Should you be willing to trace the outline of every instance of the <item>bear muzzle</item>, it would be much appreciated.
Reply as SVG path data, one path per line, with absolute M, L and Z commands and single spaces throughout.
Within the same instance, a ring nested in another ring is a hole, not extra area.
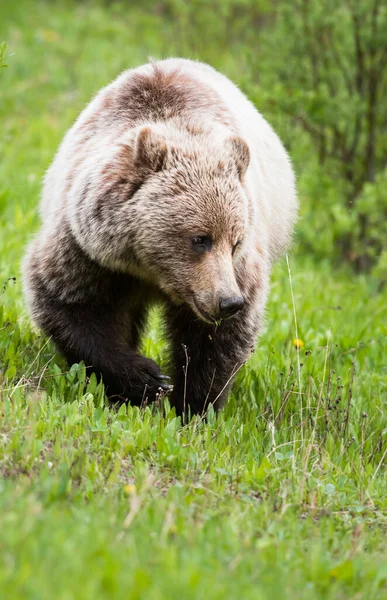
M 243 308 L 245 302 L 243 297 L 236 295 L 227 297 L 223 295 L 212 309 L 211 312 L 205 309 L 204 306 L 208 306 L 199 301 L 199 299 L 194 297 L 193 307 L 196 314 L 204 321 L 213 324 L 215 324 L 222 320 L 230 318 Z
M 219 248 L 218 254 L 213 253 L 209 253 L 206 262 L 202 263 L 201 277 L 199 281 L 196 279 L 192 288 L 192 301 L 190 303 L 196 314 L 203 320 L 210 323 L 215 324 L 221 320 L 230 318 L 243 308 L 245 302 L 236 279 L 233 262 L 224 248 Z

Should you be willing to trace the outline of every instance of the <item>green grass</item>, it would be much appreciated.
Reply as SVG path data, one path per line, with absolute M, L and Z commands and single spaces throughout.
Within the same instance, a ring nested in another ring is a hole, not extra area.
M 283 260 L 275 270 L 265 329 L 254 357 L 239 375 L 228 405 L 217 417 L 212 413 L 205 424 L 199 418 L 183 428 L 168 407 L 107 409 L 102 390 L 93 379 L 84 389 L 85 369 L 75 365 L 69 372 L 51 344 L 31 327 L 22 298 L 19 265 L 26 243 L 38 225 L 37 208 L 41 177 L 65 131 L 92 94 L 126 67 L 146 61 L 148 55 L 182 54 L 208 59 L 238 81 L 239 65 L 231 53 L 217 53 L 207 45 L 202 52 L 188 48 L 175 23 L 156 11 L 147 15 L 132 7 L 62 6 L 56 3 L 2 3 L 0 10 L 0 38 L 8 42 L 8 69 L 0 69 L 0 550 L 0 597 L 14 599 L 95 599 L 104 598 L 159 599 L 228 598 L 259 599 L 387 599 L 387 472 L 387 322 L 386 295 L 371 278 L 359 277 L 304 256 L 296 244 L 290 263 L 299 337 L 305 345 L 297 351 L 293 304 L 287 264 Z M 144 343 L 144 352 L 164 363 L 167 351 L 153 314 Z

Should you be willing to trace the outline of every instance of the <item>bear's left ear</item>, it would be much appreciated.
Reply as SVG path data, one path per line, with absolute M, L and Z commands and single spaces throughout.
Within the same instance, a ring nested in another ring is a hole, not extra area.
M 249 148 L 247 144 L 240 136 L 234 136 L 228 139 L 228 144 L 230 145 L 233 158 L 237 168 L 238 173 L 240 180 L 242 180 L 246 172 L 250 162 L 250 152 Z
M 143 127 L 139 132 L 136 138 L 134 152 L 134 158 L 136 166 L 141 170 L 145 170 L 154 172 L 158 172 L 164 168 L 168 155 L 168 147 L 165 139 L 150 127 Z

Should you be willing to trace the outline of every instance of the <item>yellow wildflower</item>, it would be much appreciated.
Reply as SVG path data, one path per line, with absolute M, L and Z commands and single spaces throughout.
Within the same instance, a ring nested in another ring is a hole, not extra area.
M 59 36 L 57 32 L 50 30 L 45 29 L 39 31 L 41 37 L 44 41 L 49 43 L 53 43 L 59 40 Z
M 128 484 L 124 486 L 124 492 L 128 495 L 135 495 L 136 491 L 136 486 L 133 484 Z
M 298 338 L 294 338 L 296 339 L 293 339 L 293 345 L 296 349 L 300 349 L 304 347 L 304 343 L 302 339 Z

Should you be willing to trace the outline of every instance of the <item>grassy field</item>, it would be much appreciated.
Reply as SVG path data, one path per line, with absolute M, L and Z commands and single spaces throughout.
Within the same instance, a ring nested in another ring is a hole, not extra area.
M 92 94 L 126 68 L 146 61 L 148 56 L 186 55 L 210 60 L 236 80 L 242 68 L 232 53 L 214 56 L 214 50 L 188 48 L 177 26 L 161 14 L 145 15 L 133 8 L 66 7 L 57 3 L 7 2 L 0 6 L 0 40 L 8 41 L 8 68 L 0 71 L 0 597 L 10 599 L 195 599 L 378 599 L 387 598 L 387 365 L 387 297 L 374 280 L 354 275 L 304 255 L 297 243 L 288 263 L 281 261 L 274 273 L 266 326 L 254 357 L 239 375 L 228 405 L 218 417 L 210 413 L 207 423 L 197 419 L 184 428 L 168 407 L 108 409 L 104 403 L 103 389 L 92 379 L 85 389 L 82 365 L 68 371 L 50 342 L 32 328 L 23 302 L 19 266 L 25 246 L 38 224 L 37 208 L 41 178 L 63 134 Z M 144 352 L 165 365 L 166 349 L 154 314 L 144 341 Z

